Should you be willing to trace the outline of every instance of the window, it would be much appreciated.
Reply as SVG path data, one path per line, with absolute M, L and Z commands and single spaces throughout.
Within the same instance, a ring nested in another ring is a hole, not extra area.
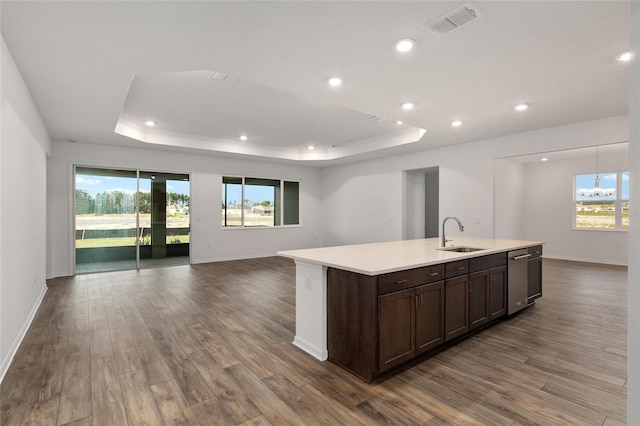
M 222 227 L 269 227 L 293 225 L 299 225 L 299 182 L 264 178 L 240 177 L 225 177 L 222 180 Z
M 629 219 L 629 171 L 593 174 L 575 175 L 574 183 L 575 229 L 628 229 Z

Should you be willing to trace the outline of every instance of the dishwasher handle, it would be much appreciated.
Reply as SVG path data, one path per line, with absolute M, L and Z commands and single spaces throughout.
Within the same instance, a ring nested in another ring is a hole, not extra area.
M 531 257 L 531 254 L 522 254 L 524 255 L 516 256 L 510 259 L 511 260 L 519 260 Z

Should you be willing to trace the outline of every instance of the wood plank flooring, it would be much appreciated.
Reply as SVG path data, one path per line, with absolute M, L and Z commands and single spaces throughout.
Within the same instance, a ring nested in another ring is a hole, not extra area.
M 456 346 L 375 383 L 367 384 L 328 362 L 320 362 L 292 346 L 295 318 L 295 266 L 289 259 L 271 258 L 86 275 L 52 280 L 45 298 L 0 388 L 1 425 L 141 425 L 317 425 L 391 424 L 396 425 L 622 425 L 626 423 L 626 268 L 544 259 L 544 297 L 533 307 L 466 340 Z

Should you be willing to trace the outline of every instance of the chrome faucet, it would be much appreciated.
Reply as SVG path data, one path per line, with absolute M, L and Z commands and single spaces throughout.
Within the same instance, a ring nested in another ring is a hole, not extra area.
M 447 240 L 445 236 L 445 226 L 446 222 L 450 219 L 454 219 L 458 224 L 460 232 L 464 232 L 464 227 L 460 221 L 457 217 L 447 217 L 443 220 L 442 227 L 442 232 L 441 239 L 442 247 L 446 247 L 446 242 L 450 241 L 452 240 Z

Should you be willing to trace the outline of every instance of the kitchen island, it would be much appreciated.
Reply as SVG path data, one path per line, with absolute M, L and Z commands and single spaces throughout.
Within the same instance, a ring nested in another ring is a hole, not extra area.
M 440 240 L 435 238 L 286 251 L 277 254 L 294 259 L 296 266 L 296 333 L 293 344 L 320 360 L 330 359 L 368 381 L 388 370 L 440 345 L 456 338 L 507 313 L 507 285 L 506 256 L 508 252 L 520 249 L 530 250 L 540 258 L 542 242 L 534 241 L 456 237 L 444 251 L 439 246 Z M 482 298 L 471 295 L 472 288 L 482 289 Z M 416 318 L 423 311 L 432 318 Z M 425 343 L 416 342 L 416 335 L 424 337 Z M 541 269 L 536 268 L 536 279 L 541 278 Z M 530 301 L 541 294 L 541 289 Z M 476 316 L 479 321 L 470 324 Z M 458 248 L 465 251 L 449 251 Z

